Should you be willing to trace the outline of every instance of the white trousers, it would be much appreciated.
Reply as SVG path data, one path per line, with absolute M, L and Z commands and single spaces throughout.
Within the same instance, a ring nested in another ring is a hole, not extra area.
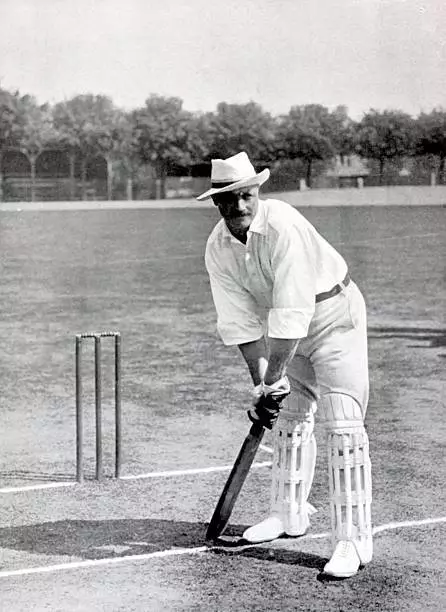
M 357 285 L 353 281 L 338 295 L 317 304 L 307 337 L 300 341 L 295 355 L 287 370 L 291 388 L 291 394 L 289 398 L 289 406 L 292 412 L 293 398 L 302 387 L 310 391 L 318 399 L 327 393 L 338 393 L 350 396 L 358 402 L 363 418 L 366 412 L 369 394 L 366 309 L 364 299 Z

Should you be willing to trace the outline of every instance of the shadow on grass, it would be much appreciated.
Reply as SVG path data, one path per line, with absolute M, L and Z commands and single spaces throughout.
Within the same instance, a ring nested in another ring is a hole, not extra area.
M 224 555 L 251 558 L 263 561 L 272 561 L 279 564 L 293 565 L 297 565 L 321 571 L 328 560 L 327 558 L 307 553 L 297 550 L 299 546 L 299 538 L 291 538 L 284 536 L 281 538 L 274 540 L 274 546 L 270 546 L 273 543 L 251 544 L 241 536 L 246 527 L 235 525 L 230 525 L 223 536 L 217 539 L 214 544 L 213 552 L 218 555 Z M 286 548 L 285 541 L 294 541 L 296 549 L 291 550 Z M 280 541 L 284 542 L 284 548 L 280 548 Z
M 80 520 L 66 520 L 23 526 L 17 526 L 0 529 L 0 548 L 51 556 L 62 556 L 75 557 L 87 560 L 94 560 L 142 554 L 177 548 L 192 548 L 204 545 L 207 523 L 194 523 L 155 519 L 121 519 L 100 521 Z M 211 547 L 213 553 L 219 555 L 234 555 L 282 564 L 295 565 L 321 570 L 327 560 L 316 555 L 264 546 L 243 545 L 243 540 L 239 539 L 241 546 L 234 545 Z
M 117 520 L 65 520 L 31 525 L 10 527 L 0 529 L 0 547 L 20 551 L 51 556 L 72 556 L 84 559 L 99 559 L 149 553 L 168 549 L 200 546 L 204 544 L 206 524 L 153 519 L 119 519 Z
M 442 329 L 407 327 L 368 326 L 368 335 L 369 339 L 402 339 L 417 340 L 421 342 L 428 342 L 428 348 L 436 348 L 446 346 L 446 329 Z M 410 345 L 414 347 L 421 346 L 423 345 Z
M 321 572 L 328 559 L 317 555 L 306 553 L 296 550 L 286 550 L 275 547 L 273 549 L 263 545 L 254 546 L 249 544 L 249 547 L 227 547 L 229 548 L 221 547 L 213 551 L 215 554 L 224 555 L 236 555 L 240 557 L 251 558 L 262 561 L 271 561 L 275 563 L 289 565 L 296 565 L 317 570 Z

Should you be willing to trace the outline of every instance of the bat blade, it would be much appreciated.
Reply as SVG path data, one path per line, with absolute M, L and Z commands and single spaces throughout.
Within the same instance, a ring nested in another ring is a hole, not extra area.
M 239 494 L 248 474 L 265 431 L 262 425 L 254 423 L 244 441 L 222 492 L 207 529 L 206 540 L 215 540 L 224 532 Z

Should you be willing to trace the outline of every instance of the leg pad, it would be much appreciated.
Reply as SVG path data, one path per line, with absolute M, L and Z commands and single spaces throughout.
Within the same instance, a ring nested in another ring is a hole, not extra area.
M 314 426 L 314 414 L 316 406 L 312 398 L 293 393 L 294 397 L 288 408 L 282 410 L 273 432 L 274 437 L 270 513 L 269 517 L 245 531 L 243 537 L 248 541 L 254 543 L 273 540 L 285 533 L 291 536 L 303 535 L 309 527 L 309 515 L 316 511 L 307 501 L 313 480 L 317 453 L 316 442 L 313 432 Z
M 371 512 L 372 492 L 371 465 L 369 453 L 369 440 L 365 430 L 359 405 L 351 397 L 338 394 L 331 394 L 323 404 L 323 411 L 326 418 L 329 480 L 333 549 L 339 541 L 353 541 L 356 547 L 362 563 L 367 563 L 372 557 L 372 533 Z
M 315 511 L 307 501 L 313 481 L 317 452 L 316 442 L 314 434 L 314 420 L 315 404 L 313 400 L 299 394 L 297 399 L 299 408 L 298 413 L 286 412 L 279 418 L 274 435 L 273 469 L 271 495 L 271 513 L 278 516 L 282 519 L 287 535 L 302 535 L 309 526 L 309 515 Z

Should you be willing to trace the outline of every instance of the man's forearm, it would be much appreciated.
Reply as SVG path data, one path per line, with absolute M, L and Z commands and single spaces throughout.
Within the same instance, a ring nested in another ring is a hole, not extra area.
M 269 346 L 268 365 L 264 374 L 264 380 L 265 384 L 270 385 L 276 382 L 285 376 L 287 368 L 295 353 L 299 340 L 297 339 L 285 339 L 269 338 L 268 341 Z
M 258 340 L 251 342 L 240 344 L 239 348 L 246 362 L 255 386 L 259 385 L 263 381 L 268 362 L 268 350 L 264 336 Z
M 299 340 L 293 339 L 283 339 L 269 338 L 267 346 L 266 339 L 262 337 L 261 339 L 251 342 L 239 345 L 239 348 L 248 366 L 254 385 L 258 385 L 263 381 L 267 384 L 272 384 L 276 382 L 286 374 L 286 370 L 295 353 Z

